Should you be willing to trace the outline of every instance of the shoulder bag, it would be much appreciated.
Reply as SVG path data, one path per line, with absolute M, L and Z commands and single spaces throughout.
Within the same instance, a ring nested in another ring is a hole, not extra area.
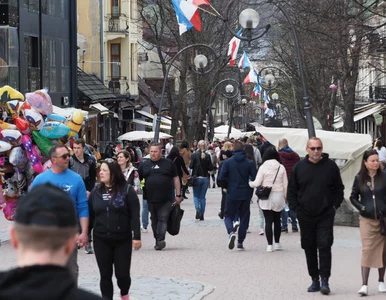
M 267 186 L 262 186 L 257 188 L 255 193 L 259 200 L 268 200 L 272 189 L 272 185 L 271 187 Z M 279 168 L 280 170 L 280 165 L 279 165 L 273 182 L 272 184 L 273 186 L 275 182 L 278 174 Z
M 379 220 L 380 224 L 380 233 L 382 236 L 386 236 L 386 221 L 384 216 L 382 212 L 383 211 L 379 211 L 377 216 Z M 374 208 L 376 211 L 376 203 L 374 190 L 373 186 L 368 184 L 368 186 L 371 192 L 372 192 L 374 204 Z

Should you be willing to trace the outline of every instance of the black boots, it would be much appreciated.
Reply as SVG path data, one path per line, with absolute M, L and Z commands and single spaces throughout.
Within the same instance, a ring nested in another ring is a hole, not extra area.
M 181 192 L 183 200 L 184 199 L 188 199 L 188 197 L 186 195 L 187 187 L 188 189 L 187 185 L 182 185 Z
M 320 291 L 321 287 L 320 288 L 320 283 L 319 278 L 316 278 L 312 280 L 312 284 L 308 287 L 307 291 L 310 292 L 316 292 Z

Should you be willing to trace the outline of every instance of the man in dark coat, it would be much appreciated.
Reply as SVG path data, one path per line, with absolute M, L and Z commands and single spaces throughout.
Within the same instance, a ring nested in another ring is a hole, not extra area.
M 244 250 L 243 243 L 246 236 L 246 232 L 248 228 L 250 217 L 250 203 L 253 193 L 253 189 L 249 187 L 249 180 L 255 179 L 257 171 L 255 163 L 251 160 L 247 159 L 244 149 L 244 145 L 242 142 L 236 141 L 234 145 L 234 151 L 232 157 L 224 161 L 222 167 L 218 180 L 220 182 L 225 179 L 228 179 L 228 184 L 226 196 L 225 213 L 225 224 L 229 237 L 228 248 L 233 250 L 236 237 L 235 231 L 233 227 L 233 221 L 236 215 L 238 215 L 240 219 L 240 226 L 238 232 L 237 250 Z
M 322 141 L 318 138 L 314 137 L 308 140 L 306 150 L 308 153 L 305 158 L 297 163 L 292 170 L 287 191 L 287 199 L 289 206 L 297 215 L 299 223 L 301 236 L 301 246 L 305 251 L 308 270 L 309 274 L 312 279 L 312 284 L 308 288 L 308 292 L 315 292 L 319 291 L 326 295 L 330 293 L 329 280 L 331 273 L 331 247 L 333 243 L 333 229 L 335 213 L 340 206 L 344 198 L 344 187 L 341 177 L 339 168 L 333 160 L 329 159 L 329 155 L 323 152 L 323 146 Z
M 284 138 L 279 140 L 278 151 L 281 161 L 282 165 L 285 167 L 288 179 L 289 179 L 292 169 L 294 166 L 300 159 L 299 155 L 290 148 L 288 144 L 288 140 Z M 281 214 L 281 218 L 282 226 L 281 231 L 288 233 L 288 215 L 290 216 L 292 225 L 292 232 L 298 232 L 297 222 L 295 214 L 290 208 L 288 212 L 284 209 Z

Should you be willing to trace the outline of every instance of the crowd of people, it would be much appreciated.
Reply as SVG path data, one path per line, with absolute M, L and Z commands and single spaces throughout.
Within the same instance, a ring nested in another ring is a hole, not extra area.
M 330 293 L 329 279 L 331 275 L 331 249 L 333 242 L 333 226 L 336 211 L 342 204 L 344 187 L 338 167 L 328 154 L 323 152 L 323 142 L 318 138 L 310 138 L 305 146 L 307 154 L 302 160 L 285 138 L 280 139 L 277 146 L 258 135 L 238 140 L 216 141 L 212 143 L 203 140 L 190 143 L 183 141 L 177 146 L 171 138 L 165 146 L 159 143 L 114 145 L 109 143 L 99 162 L 82 139 L 75 140 L 73 144 L 73 155 L 65 145 L 54 145 L 49 154 L 53 167 L 35 178 L 30 191 L 20 201 L 14 226 L 11 230 L 12 243 L 20 257 L 29 257 L 28 264 L 22 258 L 17 268 L 6 273 L 0 273 L 0 298 L 8 299 L 9 289 L 3 289 L 4 283 L 15 277 L 19 269 L 27 268 L 26 275 L 36 276 L 35 283 L 39 282 L 39 268 L 61 277 L 68 285 L 67 291 L 55 290 L 52 281 L 45 282 L 50 293 L 62 293 L 62 299 L 69 299 L 73 295 L 82 295 L 82 299 L 94 299 L 92 295 L 77 289 L 78 275 L 77 252 L 83 246 L 87 254 L 94 254 L 100 273 L 100 288 L 103 299 L 113 299 L 113 268 L 122 299 L 128 300 L 131 281 L 130 270 L 132 251 L 141 249 L 141 234 L 148 232 L 149 216 L 154 239 L 154 249 L 161 252 L 166 246 L 167 223 L 172 206 L 179 205 L 188 198 L 191 189 L 198 222 L 205 221 L 206 193 L 209 188 L 221 188 L 221 201 L 218 216 L 223 219 L 228 238 L 226 247 L 243 251 L 251 219 L 250 209 L 254 192 L 258 197 L 260 221 L 260 235 L 265 235 L 267 243 L 266 252 L 280 251 L 285 248 L 280 242 L 281 234 L 289 232 L 289 223 L 293 232 L 300 232 L 301 246 L 305 253 L 308 273 L 312 280 L 307 292 L 320 292 L 326 295 Z M 381 162 L 384 149 L 382 142 L 377 142 L 374 149 L 364 152 L 361 168 L 354 181 L 350 200 L 360 215 L 360 231 L 362 243 L 362 286 L 357 293 L 367 295 L 370 268 L 378 268 L 378 292 L 386 292 L 384 281 L 386 258 L 386 226 L 384 222 L 386 214 L 386 178 Z M 47 256 L 44 266 L 35 266 L 43 254 Z

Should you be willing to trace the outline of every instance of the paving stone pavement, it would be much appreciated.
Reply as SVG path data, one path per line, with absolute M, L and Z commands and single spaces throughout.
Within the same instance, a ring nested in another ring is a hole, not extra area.
M 132 275 L 131 298 L 136 300 L 159 299 L 203 300 L 276 299 L 326 299 L 319 293 L 307 293 L 306 288 L 311 283 L 307 271 L 304 253 L 300 246 L 299 233 L 282 233 L 281 242 L 284 250 L 271 253 L 265 252 L 266 238 L 258 235 L 259 216 L 256 201 L 251 206 L 252 219 L 250 225 L 251 230 L 244 243 L 245 251 L 228 250 L 227 246 L 228 238 L 223 221 L 218 218 L 221 194 L 219 189 L 209 189 L 207 195 L 207 207 L 204 221 L 194 220 L 195 211 L 192 199 L 193 195 L 188 195 L 189 199 L 184 201 L 182 205 L 185 212 L 180 235 L 166 237 L 167 247 L 161 251 L 153 251 L 154 241 L 151 232 L 142 234 L 143 247 L 138 251 L 133 252 L 131 271 Z M 335 238 L 332 250 L 332 274 L 330 282 L 332 292 L 329 298 L 340 299 L 354 299 L 358 297 L 357 292 L 361 285 L 360 264 L 361 248 L 359 228 L 335 226 L 334 230 Z M 99 274 L 94 255 L 87 255 L 80 249 L 78 258 L 80 269 L 80 286 L 99 294 Z M 0 249 L 0 271 L 15 266 L 15 256 L 10 244 L 5 242 Z M 377 270 L 371 270 L 368 290 L 372 299 L 385 299 L 385 295 L 377 293 Z M 0 238 L 7 239 L 5 227 L 10 223 L 4 221 L 0 215 Z M 115 299 L 120 299 L 114 277 Z

